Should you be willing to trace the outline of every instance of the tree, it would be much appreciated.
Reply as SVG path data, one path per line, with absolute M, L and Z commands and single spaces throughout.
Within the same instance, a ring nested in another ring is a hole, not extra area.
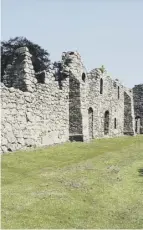
M 26 46 L 29 50 L 32 56 L 32 61 L 34 68 L 35 72 L 43 71 L 43 70 L 47 69 L 50 63 L 49 54 L 49 53 L 38 45 L 32 42 L 26 38 L 24 37 L 14 37 L 16 38 L 11 38 L 7 41 L 2 41 L 1 44 L 1 76 L 3 76 L 7 65 L 10 64 L 12 64 L 13 59 L 15 55 L 15 50 L 18 48 Z

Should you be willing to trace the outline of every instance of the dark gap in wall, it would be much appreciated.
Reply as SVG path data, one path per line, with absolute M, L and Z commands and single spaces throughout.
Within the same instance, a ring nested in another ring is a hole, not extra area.
M 134 135 L 133 127 L 132 112 L 131 98 L 125 91 L 124 93 L 124 134 L 127 135 Z
M 77 139 L 76 136 L 78 136 L 78 137 L 83 135 L 82 130 L 83 129 L 82 124 L 81 104 L 80 91 L 80 84 L 79 80 L 74 77 L 71 72 L 71 75 L 69 79 L 69 136 L 70 134 L 69 139 L 73 138 Z
M 41 71 L 43 72 L 37 73 L 35 75 L 38 83 L 44 84 L 45 82 L 45 71 Z
M 85 82 L 86 77 L 85 73 L 82 73 L 82 81 Z
M 93 109 L 91 107 L 88 109 L 88 113 L 89 127 L 89 138 L 92 139 L 93 139 Z
M 12 149 L 10 148 L 6 149 L 10 152 L 12 152 Z
M 104 135 L 110 134 L 109 133 L 109 111 L 107 110 L 104 115 Z
M 103 94 L 103 79 L 101 77 L 100 82 L 100 94 Z

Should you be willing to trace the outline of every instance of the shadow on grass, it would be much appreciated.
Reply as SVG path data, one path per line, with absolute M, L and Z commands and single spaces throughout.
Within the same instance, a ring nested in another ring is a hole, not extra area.
M 138 170 L 139 174 L 139 176 L 143 176 L 143 168 L 142 168 Z

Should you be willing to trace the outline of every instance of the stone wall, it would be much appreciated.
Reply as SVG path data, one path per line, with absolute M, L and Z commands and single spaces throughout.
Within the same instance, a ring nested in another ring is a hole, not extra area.
M 135 86 L 133 89 L 134 107 L 135 115 L 135 125 L 136 133 L 141 134 L 143 134 L 143 84 L 138 84 L 140 85 L 135 85 Z
M 88 75 L 89 82 L 88 87 L 89 87 L 88 92 L 88 107 L 93 109 L 93 136 L 94 138 L 107 136 L 120 136 L 124 134 L 128 134 L 125 131 L 124 116 L 125 116 L 124 111 L 125 107 L 124 100 L 125 100 L 124 96 L 124 92 L 126 92 L 130 99 L 132 96 L 122 84 L 116 79 L 117 80 L 112 80 L 108 75 L 105 69 L 103 73 L 100 69 L 93 69 Z M 129 107 L 132 119 L 134 118 L 134 114 L 133 110 Z M 132 123 L 129 123 L 132 131 L 132 134 L 134 134 L 134 128 Z M 133 104 L 131 100 L 131 108 L 132 106 L 133 108 Z M 130 105 L 127 105 L 127 107 L 130 106 Z
M 88 129 L 88 125 L 87 96 L 87 87 L 88 83 L 86 75 L 86 70 L 82 63 L 80 55 L 76 52 L 67 52 L 64 57 L 63 59 L 65 60 L 66 64 L 65 70 L 66 69 L 68 68 L 69 72 L 69 130 L 70 140 L 80 140 L 87 141 L 89 138 Z
M 36 78 L 32 75 L 29 61 L 24 57 L 29 56 L 27 49 L 23 49 L 23 53 L 21 53 L 21 48 L 18 57 L 22 62 L 20 65 L 21 66 L 25 63 L 22 72 L 20 68 L 15 68 L 15 72 L 18 72 L 10 83 L 12 87 L 1 87 L 1 102 L 2 106 L 1 121 L 1 144 L 2 152 L 12 151 L 27 147 L 34 146 L 40 146 L 53 144 L 68 141 L 69 133 L 69 83 L 68 79 L 64 79 L 62 83 L 62 91 L 59 87 L 59 82 L 55 80 L 54 73 L 55 75 L 55 70 L 49 70 L 49 73 L 47 72 L 44 84 L 37 83 Z M 9 81 L 10 76 L 7 76 Z M 5 80 L 6 82 L 6 75 Z
M 1 104 L 2 109 L 1 124 L 1 152 L 13 151 L 34 146 L 42 146 L 65 142 L 70 140 L 81 141 L 88 141 L 93 138 L 119 136 L 126 134 L 134 135 L 134 115 L 132 90 L 127 89 L 117 80 L 112 80 L 105 69 L 94 69 L 88 74 L 82 62 L 80 55 L 76 52 L 63 52 L 61 61 L 55 65 L 51 64 L 48 70 L 38 73 L 34 73 L 30 53 L 26 47 L 17 49 L 16 56 L 13 61 L 12 65 L 8 66 L 4 78 L 4 85 L 1 89 Z
M 2 111 L 2 122 L 1 126 L 2 130 L 2 136 L 1 141 L 2 147 L 2 151 L 12 151 L 26 147 L 35 146 L 48 145 L 56 143 L 64 142 L 68 140 L 68 129 L 69 125 L 68 122 L 69 118 L 68 111 L 68 97 L 67 82 L 65 82 L 65 85 L 62 91 L 59 92 L 57 82 L 51 82 L 48 88 L 47 85 L 42 85 L 37 86 L 37 90 L 33 93 L 20 91 L 13 88 L 4 88 L 1 93 Z
M 124 134 L 131 135 L 133 135 L 135 132 L 135 125 L 134 121 L 135 119 L 134 115 L 133 102 L 133 94 L 132 90 L 127 90 L 125 91 L 124 92 Z
M 12 87 L 25 91 L 33 92 L 36 82 L 37 84 L 37 79 L 35 78 L 35 74 L 32 63 L 31 59 L 32 55 L 29 52 L 27 47 L 22 47 L 18 49 L 17 48 L 12 65 L 8 65 L 6 71 L 4 78 L 3 76 L 4 80 L 3 83 L 8 87 Z

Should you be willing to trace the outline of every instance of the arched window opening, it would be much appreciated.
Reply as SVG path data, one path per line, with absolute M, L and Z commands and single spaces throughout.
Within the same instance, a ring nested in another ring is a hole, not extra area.
M 104 115 L 104 133 L 106 136 L 109 132 L 109 111 L 106 111 Z
M 141 126 L 140 121 L 140 117 L 138 116 L 136 117 L 135 118 L 135 132 L 138 134 L 140 134 L 140 130 Z
M 84 83 L 85 81 L 86 75 L 84 74 L 86 73 L 82 73 L 82 79 Z
M 100 82 L 100 94 L 103 94 L 103 79 L 101 77 Z
M 137 133 L 138 121 L 139 120 L 135 119 L 135 132 Z
M 120 97 L 120 89 L 118 85 L 118 100 Z
M 117 127 L 117 121 L 115 117 L 114 119 L 114 129 L 118 128 Z
M 92 139 L 93 139 L 93 109 L 90 107 L 88 110 L 88 115 L 89 119 L 88 117 L 89 121 L 89 138 Z

